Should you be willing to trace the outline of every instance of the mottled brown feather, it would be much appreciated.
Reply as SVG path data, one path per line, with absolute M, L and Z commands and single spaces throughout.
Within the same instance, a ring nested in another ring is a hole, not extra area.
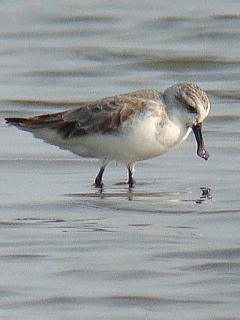
M 120 128 L 122 124 L 135 114 L 140 113 L 147 107 L 149 100 L 157 100 L 160 96 L 160 92 L 156 90 L 141 90 L 130 93 L 102 99 L 77 108 L 62 112 L 37 116 L 29 118 L 7 118 L 6 121 L 23 129 L 32 130 L 43 128 L 55 129 L 62 137 L 66 139 L 71 137 L 85 135 L 91 133 L 101 132 L 103 134 L 116 131 Z

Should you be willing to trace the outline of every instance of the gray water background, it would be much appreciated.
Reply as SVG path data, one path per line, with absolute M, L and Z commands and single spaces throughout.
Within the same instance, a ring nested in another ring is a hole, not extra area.
M 118 1 L 77 0 L 45 1 L 0 1 L 0 173 L 0 319 L 82 319 L 86 320 L 193 319 L 229 320 L 240 319 L 240 197 L 239 186 L 240 168 L 239 163 L 240 139 L 240 1 L 153 1 Z M 173 84 L 182 81 L 195 82 L 207 91 L 212 105 L 211 114 L 204 126 L 205 143 L 210 155 L 209 161 L 204 161 L 196 156 L 195 143 L 192 137 L 166 155 L 140 163 L 136 167 L 137 188 L 132 192 L 128 192 L 127 186 L 118 184 L 126 178 L 126 169 L 114 163 L 106 171 L 104 193 L 99 193 L 91 185 L 98 169 L 98 161 L 78 157 L 37 140 L 29 134 L 7 126 L 3 119 L 8 116 L 28 116 L 75 107 L 81 102 L 144 88 L 164 89 Z M 211 189 L 210 195 L 202 195 L 202 187 Z

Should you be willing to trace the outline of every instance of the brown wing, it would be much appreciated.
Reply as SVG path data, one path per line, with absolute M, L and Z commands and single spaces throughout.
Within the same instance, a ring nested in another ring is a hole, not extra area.
M 47 128 L 56 130 L 65 139 L 70 137 L 83 135 L 95 132 L 100 132 L 103 134 L 110 132 L 117 131 L 124 121 L 128 119 L 134 114 L 141 112 L 145 109 L 148 104 L 149 100 L 156 100 L 153 98 L 157 96 L 157 91 L 153 90 L 142 90 L 131 93 L 113 97 L 107 98 L 90 103 L 79 108 L 57 113 L 37 116 L 29 118 L 6 118 L 7 123 L 15 125 L 24 130 L 31 131 L 42 128 Z
M 149 100 L 155 100 L 159 101 L 159 100 L 161 97 L 162 93 L 160 91 L 156 90 L 147 89 L 143 89 L 143 90 L 134 91 L 130 93 L 124 94 L 121 95 L 121 97 L 141 98 Z
M 72 120 L 75 124 L 75 127 L 71 129 L 69 133 L 66 133 L 66 128 L 62 127 L 59 131 L 65 131 L 64 136 L 72 136 L 86 134 L 96 132 L 100 132 L 103 134 L 110 132 L 117 131 L 121 126 L 123 122 L 127 120 L 131 116 L 139 112 L 143 112 L 147 105 L 148 101 L 144 99 L 136 98 L 127 95 L 125 96 L 119 96 L 107 98 L 91 103 L 84 107 L 73 110 L 68 111 L 63 114 L 63 119 L 68 122 Z

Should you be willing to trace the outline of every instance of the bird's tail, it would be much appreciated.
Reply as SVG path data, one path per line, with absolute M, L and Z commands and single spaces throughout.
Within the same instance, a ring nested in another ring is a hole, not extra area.
M 54 128 L 61 125 L 63 123 L 62 112 L 59 112 L 59 113 L 43 115 L 33 117 L 25 118 L 16 117 L 10 118 L 5 118 L 7 124 L 13 125 L 21 129 L 30 131 L 35 129 L 46 128 Z

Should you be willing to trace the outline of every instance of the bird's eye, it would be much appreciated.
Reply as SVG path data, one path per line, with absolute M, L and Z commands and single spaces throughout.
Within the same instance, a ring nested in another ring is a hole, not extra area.
M 192 113 L 197 114 L 197 110 L 194 106 L 195 104 L 193 99 L 189 96 L 183 92 L 180 94 L 176 94 L 175 97 L 177 101 L 178 101 L 187 109 L 189 113 Z
M 191 113 L 195 113 L 196 115 L 197 111 L 196 108 L 195 108 L 192 106 L 188 104 L 187 106 L 186 104 L 187 110 Z

